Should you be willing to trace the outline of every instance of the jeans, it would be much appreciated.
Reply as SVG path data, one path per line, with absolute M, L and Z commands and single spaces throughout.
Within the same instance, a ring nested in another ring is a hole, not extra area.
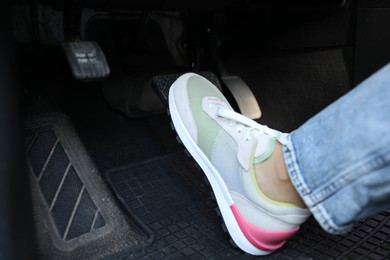
M 313 117 L 289 135 L 287 143 L 284 147 L 284 157 L 291 181 L 316 219 L 325 231 L 335 234 L 344 233 L 349 230 L 354 222 L 371 215 L 390 208 L 390 65 L 387 65 L 344 96 Z

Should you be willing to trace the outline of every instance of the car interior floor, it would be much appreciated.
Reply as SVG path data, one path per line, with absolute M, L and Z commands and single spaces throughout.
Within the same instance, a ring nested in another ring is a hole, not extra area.
M 262 114 L 257 122 L 287 133 L 292 132 L 333 102 L 356 86 L 356 53 L 355 32 L 356 6 L 354 1 L 330 1 L 329 9 L 317 4 L 306 6 L 306 2 L 294 9 L 285 1 L 263 6 L 256 1 L 246 1 L 254 6 L 237 3 L 223 10 L 204 12 L 131 11 L 115 12 L 110 9 L 93 12 L 83 29 L 84 37 L 99 44 L 112 71 L 109 77 L 97 80 L 76 80 L 68 66 L 64 51 L 58 44 L 27 44 L 19 41 L 15 47 L 25 139 L 25 146 L 32 198 L 38 256 L 43 259 L 155 259 L 170 258 L 187 259 L 222 258 L 246 259 L 255 258 L 236 247 L 227 232 L 207 179 L 176 136 L 167 107 L 168 78 L 190 71 L 204 73 L 220 84 L 224 95 L 237 109 L 237 102 L 224 83 L 224 76 L 237 76 L 248 86 L 258 103 Z M 262 258 L 267 259 L 384 259 L 390 257 L 390 212 L 386 211 L 357 223 L 349 233 L 337 236 L 326 234 L 312 216 L 299 230 L 282 248 Z M 154 86 L 156 76 L 161 76 L 163 86 Z
M 96 169 L 95 174 L 100 175 L 103 183 L 117 200 L 110 203 L 117 204 L 130 226 L 128 233 L 133 239 L 109 251 L 96 250 L 103 242 L 86 244 L 83 250 L 63 255 L 87 258 L 110 256 L 114 258 L 187 257 L 202 258 L 216 256 L 226 258 L 232 257 L 252 258 L 230 244 L 215 210 L 216 206 L 210 189 L 192 160 L 186 157 L 182 147 L 177 143 L 174 132 L 170 129 L 170 117 L 164 113 L 142 118 L 128 118 L 122 113 L 111 108 L 106 102 L 99 83 L 81 83 L 72 79 L 59 50 L 55 48 L 37 51 L 19 45 L 20 65 L 23 72 L 20 83 L 23 87 L 23 105 L 26 122 L 34 121 L 32 129 L 36 128 L 42 118 L 55 118 L 48 124 L 59 124 L 63 131 L 74 131 L 80 140 L 80 144 Z M 229 74 L 238 75 L 248 84 L 259 102 L 263 115 L 259 122 L 284 131 L 292 131 L 351 88 L 347 57 L 348 49 L 335 48 L 329 49 L 290 51 L 267 53 L 237 53 L 221 57 Z M 376 245 L 372 242 L 384 233 L 369 233 L 373 229 L 389 228 L 381 222 L 387 215 L 380 214 L 366 222 L 360 222 L 354 231 L 345 236 L 331 236 L 322 231 L 313 218 L 304 224 L 301 231 L 280 250 L 266 258 L 295 258 L 344 256 L 353 257 L 361 254 L 363 247 L 367 255 L 377 247 L 386 245 Z M 49 258 L 54 249 L 50 247 L 43 251 L 43 256 Z M 116 243 L 124 237 L 117 236 L 111 241 Z M 67 123 L 58 123 L 57 118 L 65 118 Z M 75 130 L 65 130 L 70 124 Z M 36 62 L 38 55 L 41 61 Z

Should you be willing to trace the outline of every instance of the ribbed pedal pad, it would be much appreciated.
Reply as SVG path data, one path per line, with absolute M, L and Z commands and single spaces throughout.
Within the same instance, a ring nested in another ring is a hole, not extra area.
M 110 69 L 107 62 L 106 58 L 103 52 L 98 43 L 91 41 L 77 41 L 73 42 L 65 42 L 62 46 L 71 69 L 73 76 L 78 80 L 85 81 L 98 80 L 107 77 L 110 73 Z
M 222 77 L 222 81 L 231 92 L 240 110 L 241 114 L 252 119 L 259 119 L 261 116 L 261 112 L 260 107 L 254 95 L 248 86 L 240 77 L 236 76 L 226 76 Z
M 164 75 L 157 75 L 152 78 L 152 85 L 157 94 L 165 105 L 167 105 L 168 101 L 169 89 L 171 86 L 182 74 L 166 74 Z M 204 77 L 214 84 L 215 86 L 221 90 L 222 90 L 221 84 L 217 76 L 211 72 L 210 72 L 204 71 L 206 72 L 198 72 L 196 73 Z

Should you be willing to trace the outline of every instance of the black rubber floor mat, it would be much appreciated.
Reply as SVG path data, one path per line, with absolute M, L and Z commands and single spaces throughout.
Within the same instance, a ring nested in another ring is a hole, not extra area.
M 107 173 L 107 179 L 120 200 L 127 209 L 153 231 L 153 242 L 125 254 L 115 255 L 121 259 L 190 258 L 194 259 L 211 258 L 223 259 L 228 258 L 253 258 L 230 244 L 228 235 L 224 231 L 222 221 L 218 216 L 215 209 L 217 205 L 212 198 L 211 190 L 203 179 L 203 174 L 195 166 L 193 160 L 185 156 L 184 151 L 119 168 L 111 170 Z M 330 259 L 334 258 L 353 259 L 384 259 L 390 257 L 390 213 L 385 212 L 358 223 L 353 231 L 344 236 L 333 236 L 324 232 L 312 217 L 303 225 L 297 235 L 287 241 L 284 247 L 268 256 L 262 257 L 262 259 Z
M 57 259 L 75 258 L 82 259 L 95 259 L 116 253 L 136 245 L 148 238 L 139 228 L 131 226 L 132 220 L 121 214 L 121 211 L 94 165 L 86 152 L 67 118 L 60 114 L 53 114 L 27 121 L 26 140 L 26 147 L 32 190 L 37 238 L 39 246 L 39 253 L 42 258 Z

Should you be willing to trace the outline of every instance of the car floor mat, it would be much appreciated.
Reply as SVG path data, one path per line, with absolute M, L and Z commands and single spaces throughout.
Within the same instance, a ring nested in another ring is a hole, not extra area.
M 69 119 L 63 114 L 56 113 L 32 118 L 26 120 L 25 142 L 26 146 L 27 162 L 30 178 L 36 234 L 39 257 L 43 259 L 95 259 L 105 257 L 138 245 L 149 237 L 148 231 L 128 216 L 124 214 L 86 151 Z
M 130 215 L 137 219 L 152 230 L 153 234 L 152 242 L 142 245 L 130 252 L 117 254 L 116 257 L 123 259 L 177 258 L 181 259 L 188 258 L 194 259 L 211 258 L 254 258 L 229 244 L 229 237 L 224 231 L 222 219 L 218 217 L 217 205 L 213 198 L 212 192 L 204 179 L 203 174 L 196 166 L 193 160 L 187 157 L 184 152 L 176 152 L 119 168 L 112 169 L 106 173 L 106 177 L 113 190 Z M 383 212 L 356 224 L 353 230 L 344 236 L 338 236 L 326 234 L 312 217 L 302 225 L 300 231 L 290 239 L 286 243 L 282 248 L 261 259 L 328 259 L 332 258 L 353 259 L 367 258 L 378 259 L 383 259 L 390 256 L 390 212 Z

